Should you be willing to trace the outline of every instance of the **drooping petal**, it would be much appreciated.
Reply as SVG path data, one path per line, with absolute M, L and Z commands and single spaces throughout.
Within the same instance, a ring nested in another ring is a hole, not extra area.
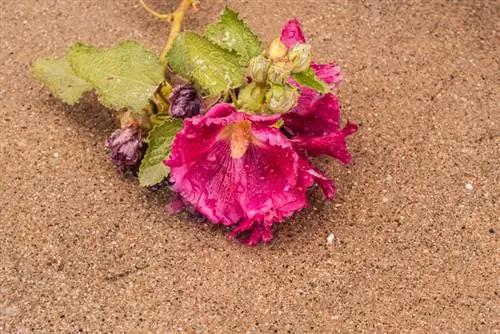
M 283 115 L 284 127 L 291 136 L 291 141 L 295 149 L 304 155 L 309 156 L 330 155 L 345 164 L 350 162 L 351 158 L 346 144 L 345 137 L 357 131 L 357 126 L 349 121 L 342 130 L 340 124 L 340 107 L 338 99 L 334 94 L 326 94 L 317 101 L 307 114 L 301 114 L 294 112 Z
M 267 125 L 276 122 L 275 118 L 261 116 L 257 117 L 238 112 L 231 105 L 224 104 L 213 107 L 206 115 L 185 120 L 184 127 L 177 135 L 172 146 L 170 158 L 166 163 L 171 169 L 171 178 L 174 183 L 173 187 L 188 203 L 214 223 L 220 223 L 231 225 L 246 219 L 255 219 L 272 214 L 277 221 L 281 220 L 307 205 L 305 190 L 301 193 L 297 191 L 298 165 L 298 156 L 288 139 L 277 129 Z
M 292 19 L 285 24 L 282 29 L 281 40 L 289 49 L 297 44 L 305 43 L 306 41 L 301 26 L 300 22 L 296 19 Z
M 340 106 L 338 98 L 334 94 L 329 93 L 316 100 L 307 113 L 302 113 L 292 112 L 284 114 L 282 118 L 288 131 L 295 135 L 299 136 L 314 137 L 340 131 Z
M 319 78 L 324 81 L 333 89 L 337 87 L 340 83 L 343 77 L 341 73 L 340 66 L 335 63 L 320 64 L 313 62 L 311 65 L 311 67 Z
M 310 185 L 315 182 L 319 185 L 323 192 L 326 199 L 332 200 L 336 191 L 335 187 L 332 180 L 328 178 L 325 174 L 315 167 L 305 158 L 301 157 L 299 161 L 299 169 L 301 177 Z
M 348 164 L 351 160 L 351 156 L 349 152 L 345 141 L 345 137 L 342 132 L 334 133 L 328 135 L 316 137 L 299 137 L 291 139 L 292 142 L 297 151 L 303 152 L 307 153 L 305 155 L 314 157 L 322 155 L 327 155 L 337 159 L 344 164 Z
M 263 219 L 248 219 L 243 221 L 239 224 L 229 233 L 228 237 L 233 240 L 237 239 L 243 243 L 249 246 L 254 246 L 261 242 L 268 242 L 273 239 L 272 228 L 273 222 Z

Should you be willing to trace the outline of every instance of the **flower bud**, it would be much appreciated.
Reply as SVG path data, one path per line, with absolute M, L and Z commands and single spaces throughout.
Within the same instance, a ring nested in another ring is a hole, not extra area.
M 240 90 L 238 97 L 238 102 L 241 106 L 243 110 L 256 111 L 260 109 L 264 103 L 266 91 L 264 87 L 255 82 L 252 82 Z
M 289 111 L 296 105 L 298 98 L 298 92 L 296 88 L 290 85 L 273 85 L 269 91 L 266 96 L 267 101 L 267 105 L 270 111 L 274 113 L 284 113 Z
M 273 83 L 282 85 L 286 83 L 291 74 L 291 68 L 289 63 L 283 62 L 277 62 L 279 63 L 274 63 L 270 65 L 268 73 L 268 80 Z
M 265 82 L 267 78 L 267 74 L 269 67 L 269 60 L 260 54 L 259 56 L 255 57 L 250 60 L 250 62 L 248 70 L 250 76 L 253 80 L 254 81 L 259 83 L 263 83 Z
M 272 42 L 269 49 L 269 55 L 272 60 L 278 59 L 286 56 L 288 50 L 287 49 L 286 45 L 282 42 L 281 42 L 280 38 L 275 38 Z
M 172 117 L 181 118 L 187 118 L 195 116 L 201 113 L 202 105 L 202 101 L 196 90 L 192 85 L 187 84 L 175 87 L 172 93 L 169 98 L 170 106 L 169 112 Z
M 289 61 L 293 64 L 292 73 L 299 73 L 307 70 L 310 66 L 312 58 L 311 50 L 311 46 L 307 44 L 298 44 L 293 47 L 289 50 L 288 57 Z
M 143 147 L 141 129 L 136 123 L 131 123 L 128 125 L 115 131 L 108 139 L 105 146 L 111 150 L 110 156 L 112 160 L 123 172 L 129 169 L 133 170 L 137 169 L 141 161 L 143 154 Z

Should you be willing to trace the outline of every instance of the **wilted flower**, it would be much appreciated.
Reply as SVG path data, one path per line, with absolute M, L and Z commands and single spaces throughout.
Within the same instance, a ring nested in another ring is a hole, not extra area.
M 141 161 L 143 153 L 143 146 L 141 132 L 141 127 L 133 123 L 115 131 L 108 139 L 105 146 L 111 150 L 110 156 L 113 162 L 119 167 L 121 171 L 134 170 L 138 167 Z
M 269 55 L 270 59 L 274 60 L 285 57 L 287 53 L 288 50 L 286 45 L 279 39 L 281 38 L 275 38 L 277 39 L 273 40 L 270 46 L 269 51 Z
M 189 84 L 178 86 L 173 90 L 169 100 L 170 104 L 169 112 L 172 117 L 181 118 L 186 118 L 195 116 L 201 113 L 202 105 L 202 101 L 195 88 Z
M 311 46 L 307 44 L 298 44 L 291 48 L 288 54 L 288 58 L 293 65 L 292 72 L 294 73 L 298 73 L 302 72 L 306 70 L 310 67 L 311 63 L 312 56 L 311 51 Z
M 267 105 L 270 110 L 275 113 L 284 113 L 290 111 L 296 105 L 298 96 L 298 92 L 296 88 L 292 86 L 287 84 L 288 85 L 272 85 L 266 97 L 267 101 Z
M 250 61 L 248 69 L 248 73 L 253 80 L 254 81 L 258 83 L 265 83 L 267 78 L 267 74 L 269 67 L 270 62 L 267 58 L 261 55 L 258 56 L 253 58 Z

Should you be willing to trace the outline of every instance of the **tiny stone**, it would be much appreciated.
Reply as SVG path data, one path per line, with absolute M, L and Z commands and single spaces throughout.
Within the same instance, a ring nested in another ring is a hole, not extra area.
M 59 155 L 57 152 L 53 154 L 53 155 L 56 159 Z
M 331 234 L 329 234 L 327 238 L 327 243 L 330 244 L 334 243 L 335 239 L 335 237 L 333 233 Z
M 387 202 L 390 200 L 386 197 L 383 197 L 382 200 L 382 202 L 386 203 Z
M 471 183 L 467 183 L 465 186 L 466 189 L 469 190 L 473 190 L 473 185 Z

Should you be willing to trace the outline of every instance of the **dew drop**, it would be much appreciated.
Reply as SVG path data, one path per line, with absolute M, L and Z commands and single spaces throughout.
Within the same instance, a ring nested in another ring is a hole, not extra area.
M 208 154 L 206 158 L 207 160 L 208 161 L 213 162 L 217 159 L 216 158 L 215 154 L 211 153 L 209 154 Z

